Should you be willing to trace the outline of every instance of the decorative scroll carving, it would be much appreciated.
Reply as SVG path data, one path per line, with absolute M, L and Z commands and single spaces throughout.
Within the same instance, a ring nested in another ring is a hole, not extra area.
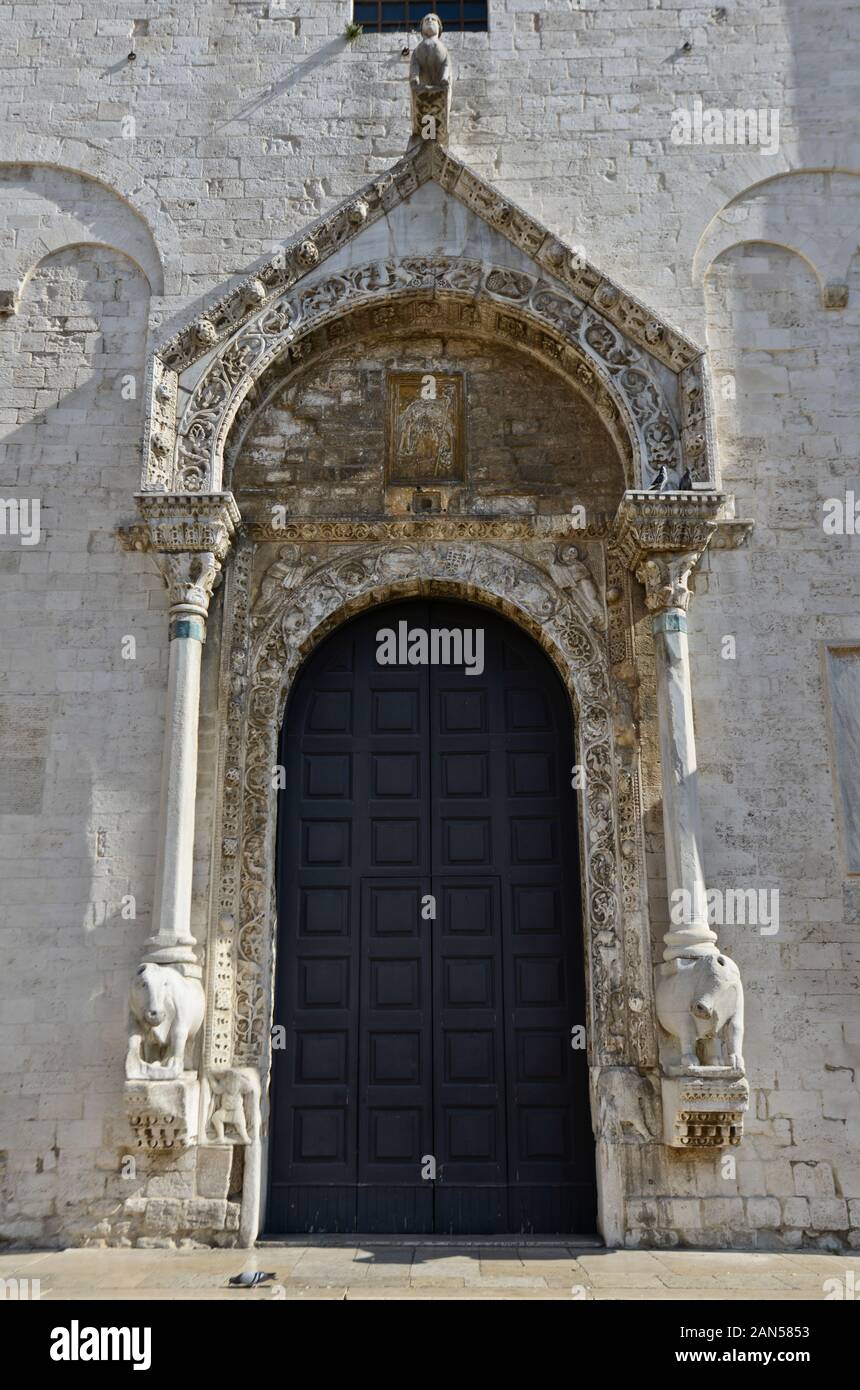
M 392 517 L 381 520 L 328 519 L 304 518 L 281 523 L 263 522 L 246 524 L 246 531 L 254 541 L 363 543 L 400 540 L 423 541 L 516 541 L 540 538 L 559 539 L 576 537 L 581 540 L 602 539 L 610 532 L 614 519 L 606 513 L 592 512 L 585 527 L 579 526 L 573 518 L 564 515 L 532 516 L 489 519 L 446 515 L 416 519 L 405 517 Z

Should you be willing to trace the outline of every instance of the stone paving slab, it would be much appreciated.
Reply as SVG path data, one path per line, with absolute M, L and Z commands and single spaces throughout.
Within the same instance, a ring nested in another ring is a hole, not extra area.
M 40 1279 L 42 1298 L 53 1300 L 161 1300 L 386 1299 L 581 1299 L 612 1300 L 795 1301 L 825 1299 L 824 1281 L 852 1272 L 860 1286 L 860 1256 L 809 1253 L 584 1250 L 561 1243 L 522 1245 L 471 1242 L 456 1246 L 412 1239 L 401 1242 L 267 1244 L 252 1251 L 187 1249 L 173 1251 L 122 1249 L 0 1253 L 0 1278 Z M 249 1290 L 227 1288 L 228 1278 L 243 1270 L 273 1271 L 276 1284 Z

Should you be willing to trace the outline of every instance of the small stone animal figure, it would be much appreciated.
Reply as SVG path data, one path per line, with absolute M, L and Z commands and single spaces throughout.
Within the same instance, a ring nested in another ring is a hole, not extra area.
M 146 962 L 138 968 L 132 983 L 129 1000 L 131 1018 L 126 1066 L 126 1074 L 129 1079 L 176 1079 L 185 1068 L 186 1045 L 196 1034 L 203 1020 L 204 998 L 200 981 L 182 975 L 172 966 Z
M 687 1068 L 726 1065 L 743 1071 L 744 998 L 739 969 L 734 961 L 722 954 L 715 953 L 693 958 L 680 958 L 676 969 L 658 979 L 656 990 L 656 1010 L 659 1023 L 664 1032 L 677 1041 L 679 1056 L 670 1063 Z M 700 1060 L 699 1047 L 704 1055 Z

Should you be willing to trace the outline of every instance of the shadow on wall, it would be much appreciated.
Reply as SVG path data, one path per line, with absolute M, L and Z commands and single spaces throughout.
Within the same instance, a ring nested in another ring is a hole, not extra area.
M 97 245 L 116 248 L 146 276 L 153 294 L 163 294 L 163 275 L 160 256 L 149 227 L 140 214 L 110 188 L 87 175 L 49 165 L 0 163 L 0 224 L 4 233 L 0 243 L 0 291 L 19 301 L 27 282 L 47 255 L 74 245 Z
M 2 916 L 4 974 L 17 1028 L 16 1046 L 4 1049 L 4 1124 L 11 1124 L 9 1198 L 0 1233 L 39 1239 L 91 1212 L 104 1199 L 111 1166 L 104 1156 L 103 1120 L 119 1113 L 128 983 L 139 953 L 153 872 L 165 677 L 161 582 L 144 559 L 119 551 L 115 535 L 137 485 L 149 285 L 132 261 L 104 247 L 63 248 L 42 261 L 26 285 L 18 314 L 0 322 L 0 497 L 40 502 L 41 538 L 29 546 L 17 535 L 0 535 L 0 566 L 7 600 L 0 611 L 5 668 L 0 701 L 0 824 L 12 870 L 5 875 Z

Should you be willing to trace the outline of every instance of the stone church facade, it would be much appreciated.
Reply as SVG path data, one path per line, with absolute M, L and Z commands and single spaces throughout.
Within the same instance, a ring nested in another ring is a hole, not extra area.
M 59 1 L 11 8 L 0 193 L 4 679 L 0 703 L 3 962 L 0 1002 L 0 1239 L 25 1244 L 252 1244 L 260 1233 L 395 1230 L 455 1234 L 584 1232 L 570 1172 L 595 1174 L 594 1227 L 608 1245 L 853 1249 L 860 1229 L 860 662 L 856 354 L 860 183 L 844 95 L 857 52 L 848 12 L 836 5 L 694 6 L 490 2 L 486 28 L 439 33 L 439 21 L 347 35 L 350 4 L 233 4 L 81 7 Z M 345 651 L 361 615 L 419 612 L 418 602 L 486 621 L 563 695 L 572 726 L 545 756 L 525 722 L 495 743 L 480 720 L 450 743 L 381 724 L 359 738 Z M 366 760 L 414 756 L 431 843 L 475 845 L 493 813 L 505 815 L 505 852 L 397 858 L 384 836 L 421 820 L 378 785 L 360 800 Z M 476 748 L 481 789 L 430 795 L 431 764 Z M 492 951 L 474 919 L 446 949 L 445 893 L 493 903 Z M 387 928 L 368 925 L 374 885 L 434 903 Z M 512 1217 L 516 1144 L 540 1218 Z M 556 961 L 542 913 L 564 900 L 559 930 L 577 949 Z M 576 1117 L 563 1097 L 580 1049 L 585 1091 Z M 577 833 L 560 843 L 560 804 L 574 806 Z M 414 1047 L 416 1102 L 398 1091 Z M 447 1166 L 461 1194 L 441 1219 Z M 335 1186 L 331 1219 L 311 1210 Z M 409 1185 L 413 1225 L 394 1192 Z M 482 1037 L 497 1060 L 478 1069 Z

